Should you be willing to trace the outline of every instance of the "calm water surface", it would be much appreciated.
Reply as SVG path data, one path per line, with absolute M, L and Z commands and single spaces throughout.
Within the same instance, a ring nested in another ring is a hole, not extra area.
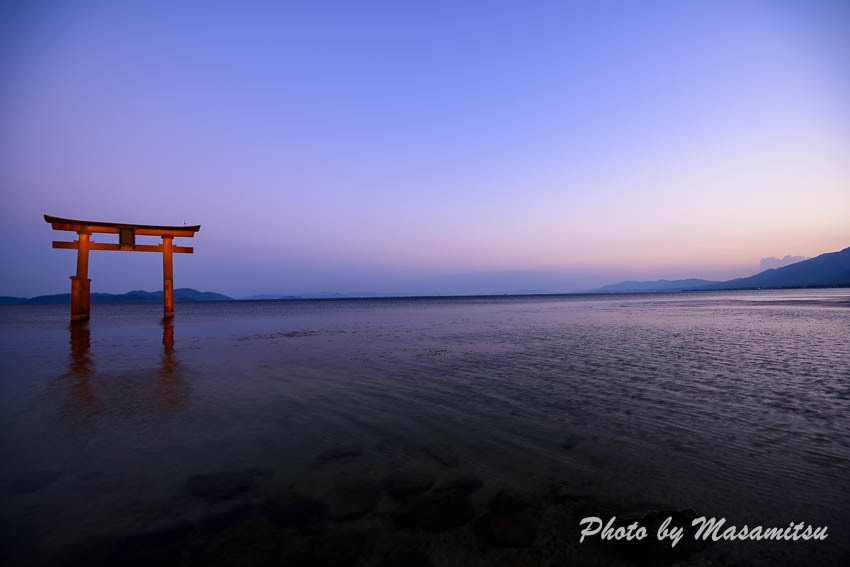
M 533 493 L 560 484 L 589 494 L 592 501 L 621 503 L 650 502 L 726 517 L 731 523 L 787 526 L 791 520 L 829 526 L 830 539 L 817 544 L 763 543 L 752 552 L 777 562 L 842 561 L 850 539 L 850 289 L 632 295 L 181 303 L 172 323 L 162 323 L 160 304 L 94 305 L 88 325 L 68 326 L 67 306 L 0 306 L 0 465 L 4 557 L 21 564 L 48 562 L 91 539 L 142 528 L 148 508 L 184 506 L 179 497 L 190 474 L 257 467 L 274 471 L 272 485 L 310 484 L 317 493 L 325 489 L 315 456 L 338 443 L 362 445 L 363 456 L 346 461 L 346 473 L 379 476 L 397 467 L 440 467 L 440 453 L 492 486 Z M 562 526 L 568 540 L 578 534 L 578 524 Z

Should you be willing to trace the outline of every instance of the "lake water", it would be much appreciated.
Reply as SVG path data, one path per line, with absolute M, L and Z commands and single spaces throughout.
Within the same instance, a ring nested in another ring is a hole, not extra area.
M 179 303 L 173 322 L 162 322 L 159 304 L 93 305 L 91 322 L 69 326 L 67 305 L 0 306 L 0 490 L 3 494 L 1 556 L 6 564 L 151 563 L 243 565 L 264 564 L 391 564 L 404 554 L 435 565 L 476 564 L 568 565 L 653 563 L 803 565 L 844 563 L 850 543 L 850 289 L 597 296 L 549 296 Z M 727 523 L 787 527 L 791 521 L 829 527 L 829 538 L 820 542 L 718 542 L 672 557 L 577 540 L 582 515 L 630 517 L 668 508 L 727 518 Z M 416 503 L 457 478 L 478 479 L 484 487 L 469 490 L 434 519 L 417 517 Z M 523 503 L 505 514 L 516 537 L 481 526 L 481 515 L 500 513 L 493 501 L 501 491 Z M 281 492 L 303 496 L 315 510 L 282 517 L 269 502 Z M 413 484 L 408 497 L 387 494 L 387 477 L 401 470 Z M 336 545 L 342 550 L 324 563 L 320 550 Z M 332 513 L 341 506 L 355 509 L 352 514 Z

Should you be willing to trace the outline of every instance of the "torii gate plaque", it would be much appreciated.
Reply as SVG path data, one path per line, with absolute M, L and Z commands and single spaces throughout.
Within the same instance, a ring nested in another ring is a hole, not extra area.
M 193 253 L 193 247 L 173 246 L 172 241 L 174 237 L 193 237 L 200 229 L 200 225 L 188 226 L 163 226 L 86 221 L 54 217 L 45 214 L 44 219 L 55 230 L 74 231 L 78 233 L 78 240 L 71 242 L 53 241 L 52 248 L 77 249 L 77 271 L 75 276 L 71 276 L 71 320 L 88 320 L 90 312 L 90 280 L 88 276 L 88 251 L 96 250 L 163 252 L 163 290 L 164 318 L 174 317 L 174 294 L 172 253 Z M 91 238 L 92 233 L 111 233 L 120 235 L 118 244 L 94 242 Z M 162 237 L 162 243 L 155 245 L 135 244 L 135 235 L 156 236 Z

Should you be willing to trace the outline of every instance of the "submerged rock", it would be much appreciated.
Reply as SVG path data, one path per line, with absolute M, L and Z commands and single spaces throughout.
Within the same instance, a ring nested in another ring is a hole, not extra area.
M 531 500 L 525 495 L 508 491 L 502 490 L 494 497 L 489 506 L 490 510 L 496 513 L 505 514 L 515 514 L 524 511 L 532 506 Z
M 284 527 L 296 527 L 303 528 L 321 521 L 327 517 L 327 510 L 325 504 L 320 500 L 288 490 L 284 490 L 275 494 L 267 499 L 264 504 L 263 509 L 274 522 Z
M 200 524 L 201 531 L 208 533 L 215 532 L 225 528 L 232 524 L 243 521 L 254 514 L 254 507 L 252 502 L 248 500 L 226 500 L 224 501 L 214 502 L 210 505 L 205 514 L 201 517 Z
M 342 444 L 328 449 L 319 454 L 316 458 L 316 462 L 320 465 L 333 460 L 344 458 L 360 456 L 363 452 L 363 447 L 358 444 Z
M 484 486 L 484 482 L 480 479 L 470 475 L 459 475 L 447 479 L 435 488 L 435 491 L 444 492 L 454 492 L 466 496 L 474 493 Z
M 199 554 L 198 565 L 245 567 L 278 565 L 281 541 L 281 532 L 268 519 L 255 517 L 231 526 L 221 531 L 206 543 Z
M 474 510 L 465 496 L 456 492 L 446 491 L 442 492 L 433 492 L 410 499 L 395 509 L 391 514 L 393 520 L 399 527 L 414 528 L 419 528 L 432 532 L 438 532 L 451 530 L 461 526 L 471 520 L 474 515 Z
M 119 565 L 132 567 L 154 565 L 174 565 L 182 563 L 185 559 L 191 542 L 196 535 L 195 525 L 183 519 L 175 518 L 165 518 L 147 527 L 144 531 L 115 540 L 112 545 L 107 544 L 100 550 L 107 553 L 99 557 L 99 553 L 89 553 L 69 561 L 69 565 Z
M 81 541 L 63 549 L 61 561 L 56 562 L 56 566 L 69 567 L 87 567 L 93 565 L 123 565 L 131 563 L 122 560 L 118 553 L 123 542 L 117 537 L 105 535 L 100 535 L 93 539 Z M 1 564 L 9 564 L 7 557 L 0 554 L 0 559 L 4 560 Z
M 327 511 L 330 518 L 336 520 L 347 520 L 359 518 L 364 515 L 376 506 L 380 499 L 380 488 L 378 484 L 367 480 L 348 480 L 335 485 L 326 496 Z
M 251 473 L 257 478 L 261 478 L 266 479 L 274 477 L 276 472 L 274 468 L 261 466 L 257 466 L 246 469 L 245 468 L 245 472 Z
M 188 478 L 185 489 L 189 496 L 211 501 L 231 498 L 245 492 L 253 490 L 259 475 L 256 469 L 247 469 L 239 471 L 227 471 L 215 473 L 194 474 Z
M 458 466 L 460 461 L 456 453 L 451 447 L 444 445 L 432 445 L 425 448 L 425 452 L 443 466 L 450 468 Z
M 370 543 L 368 537 L 363 533 L 356 532 L 352 533 L 338 534 L 313 538 L 295 547 L 284 554 L 283 559 L 283 564 L 299 567 L 341 567 L 353 565 L 370 550 Z
M 144 531 L 128 536 L 122 543 L 122 547 L 126 550 L 133 550 L 146 549 L 158 547 L 165 545 L 171 545 L 187 536 L 195 531 L 195 526 L 190 522 L 182 518 L 164 518 L 146 527 Z
M 478 537 L 489 544 L 507 547 L 527 547 L 533 544 L 536 537 L 539 521 L 537 516 L 527 511 L 515 513 L 504 513 L 488 512 L 474 522 L 475 533 Z
M 435 481 L 435 476 L 431 473 L 420 471 L 399 471 L 390 474 L 387 478 L 385 482 L 386 487 L 389 494 L 394 497 L 401 497 L 424 492 L 431 488 Z
M 413 550 L 396 550 L 387 555 L 381 563 L 381 567 L 433 567 L 434 565 L 429 556 L 425 552 Z
M 539 519 L 533 507 L 531 500 L 525 495 L 503 490 L 496 494 L 489 505 L 490 511 L 476 520 L 474 524 L 474 531 L 480 539 L 492 545 L 507 547 L 527 547 L 533 544 L 536 537 L 539 524 Z
M 61 471 L 53 470 L 37 470 L 22 475 L 12 480 L 10 487 L 13 492 L 20 494 L 28 494 L 39 490 L 51 484 L 63 475 Z
M 629 559 L 644 565 L 662 566 L 676 562 L 705 547 L 706 543 L 684 536 L 674 548 L 666 541 L 660 541 L 654 536 L 657 532 L 660 526 L 668 517 L 672 518 L 671 525 L 681 527 L 689 527 L 697 515 L 695 511 L 688 509 L 680 509 L 651 505 L 637 505 L 616 516 L 618 525 L 626 525 L 636 522 L 640 525 L 645 527 L 651 536 L 639 541 L 625 542 L 606 542 L 604 545 L 615 549 Z

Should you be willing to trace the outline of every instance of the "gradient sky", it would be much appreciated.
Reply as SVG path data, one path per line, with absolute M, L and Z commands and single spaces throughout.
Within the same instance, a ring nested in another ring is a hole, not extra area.
M 197 252 L 175 257 L 175 285 L 241 296 L 258 293 L 371 292 L 410 293 L 494 293 L 541 288 L 565 291 L 626 279 L 723 278 L 755 274 L 763 257 L 809 256 L 850 246 L 850 2 L 768 1 L 641 2 L 3 2 L 0 11 L 0 260 L 4 265 L 0 296 L 67 292 L 76 254 L 50 248 L 50 241 L 73 236 L 51 231 L 40 215 L 159 224 L 203 224 L 195 240 L 177 239 Z M 93 292 L 162 288 L 159 254 L 93 252 L 90 264 Z

